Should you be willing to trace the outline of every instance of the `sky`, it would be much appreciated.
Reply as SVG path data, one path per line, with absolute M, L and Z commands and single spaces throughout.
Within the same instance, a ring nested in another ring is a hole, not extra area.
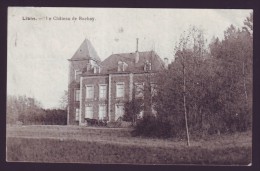
M 207 39 L 210 41 L 213 36 L 223 38 L 225 30 L 232 24 L 237 27 L 242 27 L 244 20 L 252 10 L 220 9 L 166 9 L 106 8 L 80 8 L 28 7 L 8 7 L 8 26 L 7 87 L 7 95 L 25 95 L 28 97 L 33 97 L 39 101 L 44 108 L 58 108 L 60 103 L 61 98 L 68 86 L 68 61 L 86 38 L 90 40 L 102 61 L 113 53 L 123 53 L 134 52 L 136 49 L 136 38 L 139 38 L 139 51 L 145 51 L 154 50 L 162 59 L 166 57 L 172 60 L 174 55 L 174 47 L 183 31 L 187 30 L 191 26 L 195 26 L 204 30 Z

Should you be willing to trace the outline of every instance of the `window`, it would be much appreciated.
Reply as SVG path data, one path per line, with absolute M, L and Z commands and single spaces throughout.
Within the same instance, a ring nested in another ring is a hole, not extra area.
M 79 121 L 79 108 L 76 108 L 76 112 L 75 115 L 76 113 L 75 120 L 78 121 Z
M 121 71 L 125 71 L 126 66 L 125 65 L 127 64 L 121 61 L 118 61 L 118 71 L 120 72 Z
M 116 96 L 117 98 L 124 97 L 124 83 L 117 83 L 116 88 Z
M 144 84 L 142 83 L 136 83 L 135 86 L 135 97 L 138 98 L 143 98 L 144 86 Z
M 98 74 L 97 73 L 99 74 L 101 70 L 100 66 L 94 66 L 93 69 L 94 74 Z
M 123 64 L 122 68 L 123 66 L 122 70 L 125 71 L 126 71 L 126 69 L 128 65 L 127 63 L 123 62 Z
M 93 99 L 94 97 L 94 86 L 93 85 L 90 85 L 86 86 L 86 98 L 89 99 Z
M 151 63 L 149 63 L 148 69 L 151 70 Z
M 94 73 L 100 73 L 101 70 L 100 66 L 94 66 Z
M 82 75 L 82 72 L 78 70 L 73 71 L 75 72 L 75 79 L 76 81 L 79 77 L 81 73 Z
M 118 71 L 122 71 L 122 62 L 120 61 L 118 61 Z
M 126 69 L 128 65 L 127 63 L 120 61 L 118 61 L 118 69 L 119 73 L 121 71 L 126 71 Z
M 106 105 L 99 105 L 99 119 L 104 119 L 106 116 Z
M 126 69 L 126 63 L 123 63 L 122 68 L 123 71 L 127 70 Z
M 118 105 L 116 105 L 115 110 L 115 121 L 119 119 L 117 118 L 123 117 L 124 113 L 124 105 L 122 104 Z
M 85 118 L 88 118 L 93 119 L 93 106 L 86 106 L 85 109 Z
M 80 90 L 76 89 L 78 90 L 75 90 L 75 101 L 80 101 Z
M 99 85 L 99 98 L 102 99 L 106 99 L 107 89 L 107 85 Z
M 151 63 L 147 61 L 146 62 L 144 65 L 144 71 L 150 71 L 151 69 Z
M 155 83 L 151 83 L 151 92 L 152 96 L 156 96 L 157 94 L 157 85 Z

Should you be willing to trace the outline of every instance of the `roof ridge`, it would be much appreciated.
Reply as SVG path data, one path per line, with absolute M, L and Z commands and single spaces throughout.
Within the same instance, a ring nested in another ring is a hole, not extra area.
M 143 72 L 144 68 L 145 61 L 148 60 L 153 60 L 152 62 L 153 67 L 152 71 L 157 71 L 163 68 L 163 62 L 159 55 L 154 51 L 152 50 L 148 51 L 139 52 L 140 54 L 139 58 L 140 58 L 138 63 L 135 63 L 135 52 L 129 53 L 122 53 L 112 54 L 101 62 L 101 66 L 103 66 L 103 68 L 102 72 L 104 73 L 119 72 L 117 71 L 118 65 L 118 61 L 123 61 L 127 63 L 128 65 L 127 69 L 125 70 L 128 72 Z

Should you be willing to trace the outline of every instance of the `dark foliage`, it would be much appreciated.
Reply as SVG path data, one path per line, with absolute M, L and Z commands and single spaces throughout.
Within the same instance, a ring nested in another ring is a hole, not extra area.
M 67 112 L 66 110 L 58 109 L 47 109 L 49 110 L 45 110 L 45 115 L 42 116 L 38 118 L 39 123 L 46 125 L 66 125 L 67 123 Z
M 183 136 L 186 131 L 191 137 L 198 136 L 203 136 L 206 134 L 216 134 L 240 132 L 250 130 L 252 126 L 252 101 L 253 97 L 252 86 L 253 46 L 253 20 L 252 13 L 244 22 L 245 26 L 242 30 L 232 25 L 224 32 L 224 37 L 221 41 L 218 37 L 213 39 L 207 48 L 203 30 L 192 27 L 187 31 L 187 35 L 181 36 L 180 41 L 175 50 L 175 61 L 170 65 L 168 70 L 165 70 L 158 74 L 156 81 L 157 86 L 156 95 L 153 99 L 153 103 L 154 107 L 157 112 L 156 117 L 144 118 L 137 124 L 135 132 L 137 135 L 141 135 L 153 137 L 166 137 L 170 136 L 177 137 Z M 185 110 L 187 113 L 188 130 L 185 126 Z
M 85 120 L 86 120 L 88 126 L 99 126 L 103 127 L 107 126 L 107 120 L 103 120 L 93 119 L 86 118 Z
M 41 109 L 40 112 L 36 113 L 31 113 L 31 115 L 25 114 L 27 115 L 20 115 L 19 118 L 19 122 L 20 120 L 23 124 L 30 125 L 32 124 L 37 125 L 66 125 L 67 119 L 66 121 L 67 115 L 67 114 L 66 110 L 56 109 L 46 109 L 48 110 Z
M 133 136 L 140 136 L 151 137 L 168 138 L 173 136 L 174 130 L 172 126 L 169 121 L 158 120 L 155 116 L 145 116 L 145 117 L 139 120 L 133 132 L 132 133 Z
M 122 120 L 125 121 L 132 122 L 133 126 L 135 124 L 138 117 L 138 116 L 143 109 L 143 99 L 135 99 L 131 101 L 125 103 L 124 108 L 125 106 L 125 114 L 123 116 Z

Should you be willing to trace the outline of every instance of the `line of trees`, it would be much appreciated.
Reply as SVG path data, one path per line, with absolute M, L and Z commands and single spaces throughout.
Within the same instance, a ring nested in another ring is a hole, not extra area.
M 153 105 L 157 112 L 156 115 L 145 116 L 135 127 L 135 134 L 148 136 L 167 137 L 174 136 L 181 137 L 186 136 L 189 144 L 189 137 L 200 136 L 207 134 L 215 134 L 228 133 L 250 130 L 252 125 L 252 85 L 253 47 L 253 13 L 244 21 L 244 26 L 241 30 L 232 25 L 224 31 L 224 39 L 212 38 L 211 42 L 208 44 L 203 30 L 195 27 L 191 27 L 181 35 L 179 43 L 175 46 L 175 61 L 170 65 L 168 70 L 164 70 L 156 76 L 157 92 L 153 100 Z
M 65 109 L 43 109 L 40 103 L 40 102 L 33 98 L 24 96 L 14 96 L 8 95 L 7 98 L 7 106 L 6 111 L 7 115 L 6 122 L 8 124 L 21 124 L 32 125 L 30 124 L 39 125 L 65 125 L 67 120 L 67 113 Z

